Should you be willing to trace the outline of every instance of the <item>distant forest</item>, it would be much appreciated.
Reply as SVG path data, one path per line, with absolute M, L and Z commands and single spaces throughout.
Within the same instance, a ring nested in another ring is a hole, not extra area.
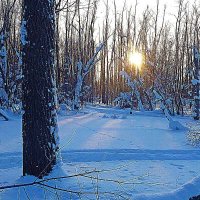
M 85 102 L 96 103 L 100 103 L 108 105 L 117 105 L 121 107 L 131 107 L 136 110 L 155 110 L 157 106 L 161 105 L 168 109 L 170 114 L 190 114 L 195 105 L 199 105 L 199 67 L 200 23 L 199 19 L 200 15 L 200 7 L 197 2 L 192 5 L 188 6 L 188 2 L 181 0 L 177 1 L 177 11 L 174 17 L 174 23 L 167 21 L 166 7 L 161 7 L 158 2 L 154 10 L 147 7 L 142 13 L 138 11 L 138 2 L 132 7 L 128 7 L 125 3 L 122 9 L 118 10 L 114 1 L 105 5 L 104 18 L 98 21 L 98 9 L 100 2 L 97 0 L 89 0 L 85 1 L 77 0 L 58 0 L 56 3 L 56 24 L 55 42 L 56 50 L 55 55 L 56 61 L 55 65 L 56 73 L 57 99 L 58 108 L 63 106 L 67 109 L 79 109 L 83 106 Z M 23 74 L 22 73 L 22 61 L 23 25 L 21 1 L 13 0 L 0 0 L 0 108 L 6 109 L 10 109 L 15 112 L 21 112 Z M 140 52 L 143 56 L 143 62 L 139 73 L 134 64 L 130 63 L 129 54 L 134 51 Z

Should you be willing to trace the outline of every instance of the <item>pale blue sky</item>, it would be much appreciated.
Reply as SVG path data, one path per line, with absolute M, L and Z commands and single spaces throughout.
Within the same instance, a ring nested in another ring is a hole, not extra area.
M 160 8 L 160 13 L 162 13 L 165 4 L 167 6 L 166 13 L 167 18 L 171 21 L 171 20 L 173 17 L 173 15 L 177 15 L 178 5 L 178 0 L 160 0 L 159 6 Z M 138 15 L 141 15 L 143 10 L 147 9 L 146 8 L 148 4 L 150 8 L 154 10 L 156 10 L 157 0 L 138 0 L 138 7 L 137 9 Z M 105 13 L 105 2 L 108 0 L 100 0 L 99 4 L 98 11 L 100 14 L 99 18 L 100 16 L 100 19 L 102 14 L 102 17 Z M 115 0 L 116 2 L 117 7 L 118 11 L 123 8 L 124 2 L 124 0 Z M 126 0 L 126 3 L 129 7 L 132 6 L 134 7 L 136 0 Z M 113 9 L 113 0 L 109 0 L 110 8 L 111 12 Z M 185 0 L 185 2 L 189 2 L 189 4 L 192 4 L 195 0 Z M 199 5 L 200 4 L 200 0 L 196 0 L 196 3 L 197 1 Z

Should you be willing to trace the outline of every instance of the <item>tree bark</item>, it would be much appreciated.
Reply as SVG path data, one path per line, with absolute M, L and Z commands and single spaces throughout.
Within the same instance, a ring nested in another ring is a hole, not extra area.
M 24 109 L 22 130 L 23 132 L 23 175 L 33 175 L 40 178 L 48 174 L 56 163 L 56 157 L 58 150 L 57 120 L 56 111 L 56 94 L 55 71 L 55 4 L 54 0 L 24 0 L 23 5 L 23 17 L 21 31 L 21 40 L 23 47 L 23 53 L 22 57 L 23 61 L 23 111 Z

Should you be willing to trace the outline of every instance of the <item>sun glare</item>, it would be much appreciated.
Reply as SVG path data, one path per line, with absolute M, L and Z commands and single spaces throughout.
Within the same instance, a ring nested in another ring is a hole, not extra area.
M 140 71 L 141 67 L 143 60 L 142 54 L 137 52 L 133 52 L 135 53 L 130 53 L 129 56 L 129 62 L 134 65 L 135 65 Z

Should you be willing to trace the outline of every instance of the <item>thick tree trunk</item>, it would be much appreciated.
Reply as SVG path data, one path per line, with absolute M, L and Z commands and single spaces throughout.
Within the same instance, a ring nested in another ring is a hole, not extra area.
M 54 57 L 55 51 L 55 4 L 54 0 L 24 0 L 23 11 L 24 14 L 22 24 L 21 33 L 21 37 L 23 48 L 23 108 L 24 112 L 23 117 L 23 175 L 33 175 L 40 178 L 47 174 L 52 170 L 53 166 L 56 162 L 56 156 L 58 149 L 57 121 L 56 110 L 56 91 L 54 62 L 55 63 Z

